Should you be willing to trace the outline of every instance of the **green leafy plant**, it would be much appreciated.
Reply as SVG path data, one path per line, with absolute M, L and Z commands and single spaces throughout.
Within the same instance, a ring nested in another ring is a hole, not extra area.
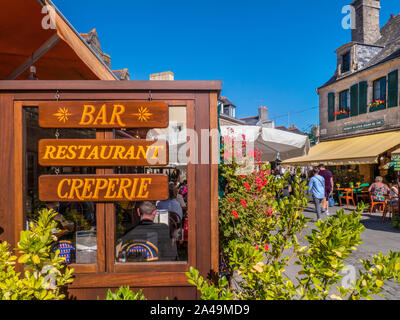
M 60 230 L 56 229 L 57 224 L 53 219 L 56 214 L 53 210 L 44 209 L 38 212 L 38 220 L 30 223 L 30 230 L 25 231 L 21 231 L 20 240 L 16 249 L 20 255 L 19 258 L 10 252 L 10 245 L 6 242 L 0 243 L 0 300 L 60 300 L 66 297 L 63 291 L 65 286 L 73 281 L 72 276 L 73 270 L 62 264 L 64 258 L 59 257 L 59 251 L 53 252 L 52 247 L 53 242 L 57 239 L 54 234 Z M 23 264 L 24 272 L 22 275 L 15 270 L 15 263 Z
M 361 214 L 365 208 L 361 203 L 353 213 L 345 214 L 342 210 L 324 221 L 319 220 L 310 234 L 302 237 L 305 230 L 309 227 L 303 213 L 308 204 L 306 182 L 301 180 L 299 170 L 293 177 L 288 173 L 279 178 L 271 175 L 269 166 L 262 165 L 245 175 L 237 174 L 244 165 L 235 160 L 236 154 L 229 145 L 222 150 L 225 159 L 227 151 L 233 162 L 221 165 L 226 184 L 223 196 L 220 201 L 219 211 L 220 219 L 220 243 L 222 259 L 227 266 L 230 282 L 229 286 L 226 280 L 214 281 L 202 279 L 196 270 L 191 269 L 188 275 L 189 282 L 198 288 L 202 295 L 201 299 L 276 300 L 314 300 L 337 299 L 371 299 L 373 295 L 381 293 L 384 282 L 390 280 L 399 281 L 400 271 L 400 254 L 391 252 L 386 256 L 379 253 L 370 260 L 361 261 L 364 267 L 348 286 L 341 285 L 343 278 L 342 272 L 346 267 L 344 262 L 357 248 L 362 243 L 360 235 L 365 228 L 360 222 Z M 287 278 L 286 271 L 291 262 L 299 267 L 296 277 Z M 283 190 L 289 183 L 292 188 L 291 196 L 283 196 Z
M 109 289 L 106 295 L 106 300 L 146 300 L 145 296 L 143 295 L 142 290 L 137 291 L 139 292 L 133 292 L 128 286 L 126 287 L 121 287 L 114 292 L 114 293 Z

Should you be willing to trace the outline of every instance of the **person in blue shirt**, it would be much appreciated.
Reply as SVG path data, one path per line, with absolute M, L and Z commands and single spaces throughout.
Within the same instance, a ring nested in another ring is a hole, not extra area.
M 325 198 L 325 182 L 324 178 L 320 175 L 319 174 L 319 169 L 314 167 L 313 171 L 313 175 L 310 180 L 309 183 L 309 188 L 308 192 L 312 195 L 314 201 L 318 220 L 320 219 L 321 211 L 321 204 L 322 202 Z

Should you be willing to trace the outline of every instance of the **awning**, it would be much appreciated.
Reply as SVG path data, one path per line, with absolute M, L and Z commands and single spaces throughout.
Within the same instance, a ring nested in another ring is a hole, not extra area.
M 395 155 L 393 154 L 399 155 L 400 153 L 400 148 L 397 149 L 391 152 L 392 155 Z
M 386 133 L 375 134 L 330 141 L 322 142 L 311 148 L 307 156 L 292 158 L 282 162 L 283 165 L 314 166 L 323 163 L 326 165 L 340 165 L 363 164 L 371 164 L 378 163 L 378 156 L 383 153 L 400 145 L 400 132 L 384 132 Z
M 222 137 L 227 135 L 238 141 L 243 140 L 242 135 L 244 135 L 247 143 L 253 144 L 254 149 L 258 149 L 262 152 L 261 161 L 275 161 L 279 153 L 281 160 L 303 155 L 307 153 L 310 147 L 308 136 L 284 131 L 273 128 L 265 128 L 257 126 L 222 126 L 221 131 Z
M 106 64 L 92 49 L 52 3 L 48 0 L 13 0 L 3 4 L 0 11 L 1 28 L 0 33 L 0 80 L 24 80 L 30 74 L 29 66 L 33 64 L 37 70 L 37 75 L 40 80 L 118 80 Z M 43 9 L 46 4 L 54 8 L 54 16 Z M 54 17 L 55 27 L 46 24 L 51 20 L 45 20 L 50 17 Z

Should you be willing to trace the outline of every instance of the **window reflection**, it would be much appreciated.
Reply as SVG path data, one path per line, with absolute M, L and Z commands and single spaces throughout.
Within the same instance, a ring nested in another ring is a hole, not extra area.
M 97 169 L 89 167 L 43 167 L 38 164 L 38 145 L 40 139 L 57 139 L 56 129 L 40 128 L 38 122 L 38 112 L 37 108 L 24 108 L 25 134 L 26 139 L 25 148 L 25 179 L 26 183 L 24 188 L 25 192 L 25 208 L 26 228 L 29 228 L 29 223 L 36 221 L 40 210 L 45 208 L 52 209 L 57 212 L 55 219 L 57 223 L 57 227 L 60 231 L 56 235 L 57 239 L 53 245 L 53 250 L 60 250 L 60 256 L 64 258 L 64 263 L 69 264 L 73 263 L 80 264 L 95 264 L 97 260 L 96 208 L 95 202 L 41 202 L 38 196 L 38 179 L 40 175 L 71 174 L 95 174 Z M 63 129 L 58 131 L 59 134 L 58 139 L 96 139 L 96 131 L 92 129 Z
M 116 222 L 116 259 L 118 263 L 137 262 L 174 261 L 187 261 L 187 232 L 188 228 L 187 197 L 188 193 L 187 178 L 187 162 L 182 155 L 186 155 L 186 107 L 169 107 L 169 127 L 164 129 L 154 129 L 150 132 L 144 129 L 138 130 L 115 131 L 115 139 L 144 139 L 148 138 L 159 139 L 166 139 L 169 143 L 169 165 L 164 167 L 121 167 L 115 168 L 115 173 L 167 174 L 169 180 L 169 195 L 168 200 L 136 202 L 119 202 L 115 204 Z

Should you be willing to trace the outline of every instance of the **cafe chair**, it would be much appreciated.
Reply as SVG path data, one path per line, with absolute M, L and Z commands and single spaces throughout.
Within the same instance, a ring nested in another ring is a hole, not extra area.
M 74 261 L 76 252 L 76 248 L 74 247 L 70 241 L 64 240 L 60 240 L 62 241 L 58 241 L 52 249 L 52 252 L 57 252 L 55 251 L 59 250 L 59 257 L 64 258 L 64 260 L 62 263 L 66 264 L 70 264 Z
M 385 201 L 381 202 L 383 201 L 375 201 L 373 196 L 374 195 L 370 194 L 371 203 L 370 207 L 370 211 L 371 215 L 373 212 L 373 208 L 376 206 L 378 206 L 379 209 L 380 207 L 383 213 L 385 211 L 386 203 Z
M 390 214 L 390 219 L 393 220 L 393 217 L 395 213 L 395 209 L 397 213 L 398 209 L 398 203 L 393 204 L 393 200 L 398 199 L 397 197 L 390 197 L 390 196 L 386 198 L 386 202 L 387 202 L 385 209 L 383 212 L 382 221 L 384 222 L 388 213 Z
M 133 240 L 135 241 L 130 241 L 122 246 L 118 255 L 124 262 L 131 261 L 144 261 L 148 262 L 153 261 L 157 261 L 159 258 L 159 253 L 158 249 L 155 245 L 150 242 L 141 240 Z
M 340 206 L 342 206 L 342 200 L 345 200 L 346 202 L 347 207 L 349 207 L 350 200 L 351 202 L 352 200 L 353 206 L 355 206 L 354 197 L 353 189 L 351 188 L 346 188 L 342 190 L 343 192 L 344 193 L 339 193 L 339 197 L 338 195 Z
M 368 202 L 370 198 L 369 194 L 368 187 L 365 186 L 365 187 L 360 186 L 360 188 L 357 188 L 356 198 L 356 202 L 359 203 L 361 199 L 365 204 L 366 203 Z

